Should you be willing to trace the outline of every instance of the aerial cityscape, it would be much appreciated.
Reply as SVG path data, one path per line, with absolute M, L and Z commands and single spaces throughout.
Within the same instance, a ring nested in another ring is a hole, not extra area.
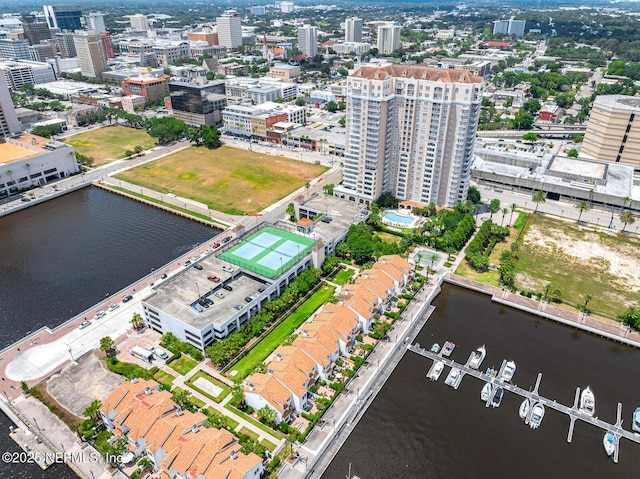
M 456 477 L 636 477 L 640 452 L 640 306 L 640 7 L 634 2 L 426 2 L 158 2 L 81 0 L 50 5 L 8 0 L 0 5 L 0 312 L 5 332 L 0 347 L 0 478 L 189 479 Z

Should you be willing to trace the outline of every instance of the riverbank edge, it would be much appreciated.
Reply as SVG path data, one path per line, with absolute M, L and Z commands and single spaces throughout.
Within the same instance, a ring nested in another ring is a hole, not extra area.
M 0 211 L 0 218 L 26 209 L 31 207 L 62 196 L 79 190 L 92 185 L 89 181 L 78 185 L 59 190 L 57 190 L 49 195 L 38 198 L 32 199 L 28 202 L 25 202 Z
M 491 301 L 525 312 L 614 341 L 615 341 L 640 350 L 640 333 L 633 331 L 626 327 L 613 325 L 592 318 L 585 314 L 566 310 L 543 301 L 540 301 L 515 294 L 508 290 L 499 288 L 451 273 L 443 277 L 445 282 L 483 294 L 491 296 Z

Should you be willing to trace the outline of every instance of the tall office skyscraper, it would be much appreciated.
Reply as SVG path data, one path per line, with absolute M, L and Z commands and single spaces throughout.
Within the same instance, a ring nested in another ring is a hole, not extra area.
M 312 26 L 308 25 L 304 25 L 303 27 L 298 28 L 298 47 L 300 51 L 309 57 L 314 57 L 318 54 L 317 39 L 317 27 Z
M 493 22 L 494 26 L 493 33 L 496 34 L 505 34 L 509 35 L 524 36 L 525 31 L 526 20 L 516 20 L 512 18 L 507 20 L 497 20 Z
M 29 42 L 30 45 L 37 45 L 42 41 L 51 40 L 51 34 L 49 26 L 46 21 L 39 21 L 34 15 L 24 14 L 22 17 L 22 24 L 25 37 Z
M 459 202 L 466 201 L 472 152 L 481 104 L 483 84 L 481 78 L 464 71 L 401 65 L 383 67 L 362 66 L 347 79 L 346 151 L 344 162 L 344 183 L 334 189 L 334 194 L 366 204 L 376 199 L 385 191 L 402 200 L 410 200 L 426 205 L 432 202 L 439 206 L 454 206 Z
M 7 84 L 3 75 L 0 74 L 0 136 L 10 136 L 10 135 L 21 131 L 21 126 L 16 114 L 15 110 Z
M 115 52 L 114 54 L 113 46 L 110 33 L 108 32 L 100 32 L 99 36 L 100 38 L 103 53 L 106 60 L 108 60 L 115 57 Z
M 149 23 L 147 17 L 143 14 L 137 14 L 130 16 L 130 20 L 131 28 L 137 30 L 146 31 L 150 29 Z
M 380 54 L 390 54 L 399 49 L 401 45 L 400 39 L 401 33 L 401 26 L 393 24 L 386 24 L 378 27 L 377 32 L 377 48 Z
M 104 21 L 104 15 L 99 12 L 89 12 L 85 17 L 85 21 L 87 30 L 91 30 L 98 34 L 102 32 L 107 32 L 106 27 Z
M 227 10 L 219 17 L 217 17 L 216 21 L 218 33 L 218 45 L 231 49 L 242 45 L 242 40 L 241 17 L 235 10 Z
M 45 16 L 46 17 L 50 28 L 57 28 L 61 30 L 66 30 L 73 31 L 82 29 L 82 25 L 81 21 L 82 15 L 81 8 L 76 5 L 44 5 L 43 8 Z
M 0 38 L 0 58 L 13 60 L 11 59 L 31 60 L 31 54 L 29 48 L 29 42 L 26 40 L 13 40 L 4 38 Z
M 106 64 L 99 35 L 91 33 L 79 34 L 74 35 L 74 42 L 82 74 L 87 77 L 101 78 Z
M 362 42 L 362 34 L 363 20 L 360 18 L 353 17 L 351 18 L 347 18 L 345 24 L 345 42 Z
M 58 45 L 59 50 L 61 57 L 66 58 L 73 58 L 77 56 L 74 40 L 74 34 L 70 32 L 63 32 L 57 33 L 55 35 Z

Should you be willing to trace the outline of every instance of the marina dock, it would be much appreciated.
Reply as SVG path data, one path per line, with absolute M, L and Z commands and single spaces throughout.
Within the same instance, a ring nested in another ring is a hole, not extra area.
M 571 407 L 562 404 L 539 395 L 538 391 L 542 378 L 542 373 L 538 374 L 534 388 L 530 390 L 523 389 L 501 379 L 501 374 L 507 361 L 503 361 L 499 372 L 496 376 L 468 367 L 469 360 L 464 365 L 447 358 L 443 357 L 441 353 L 437 354 L 421 347 L 418 343 L 406 346 L 408 350 L 434 361 L 434 366 L 437 361 L 441 361 L 446 366 L 460 370 L 459 380 L 455 386 L 456 390 L 464 376 L 468 375 L 492 384 L 492 397 L 497 386 L 501 387 L 505 390 L 530 400 L 531 405 L 538 402 L 548 408 L 555 410 L 568 415 L 570 420 L 567 442 L 571 442 L 576 421 L 579 420 L 599 428 L 614 435 L 615 439 L 615 450 L 613 454 L 613 459 L 617 464 L 619 457 L 619 447 L 621 438 L 640 444 L 640 434 L 622 429 L 622 404 L 618 403 L 616 424 L 611 424 L 582 412 L 579 408 L 580 388 L 577 388 L 574 403 Z M 433 370 L 432 366 L 429 372 Z

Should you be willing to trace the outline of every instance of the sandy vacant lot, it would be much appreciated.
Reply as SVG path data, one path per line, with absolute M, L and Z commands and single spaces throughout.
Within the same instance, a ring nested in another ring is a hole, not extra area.
M 548 283 L 561 290 L 562 298 L 577 304 L 584 304 L 586 294 L 594 295 L 588 306 L 594 310 L 616 315 L 624 310 L 627 305 L 640 305 L 640 241 L 633 237 L 621 234 L 608 234 L 585 229 L 574 223 L 566 223 L 532 215 L 527 224 L 522 245 L 517 253 L 519 257 L 517 282 L 520 287 L 542 292 Z
M 118 384 L 124 382 L 124 378 L 107 370 L 100 359 L 97 351 L 93 351 L 79 358 L 77 365 L 69 364 L 58 374 L 53 375 L 47 382 L 47 392 L 62 406 L 79 417 L 83 417 L 83 411 L 96 399 L 103 401 L 108 397 Z

